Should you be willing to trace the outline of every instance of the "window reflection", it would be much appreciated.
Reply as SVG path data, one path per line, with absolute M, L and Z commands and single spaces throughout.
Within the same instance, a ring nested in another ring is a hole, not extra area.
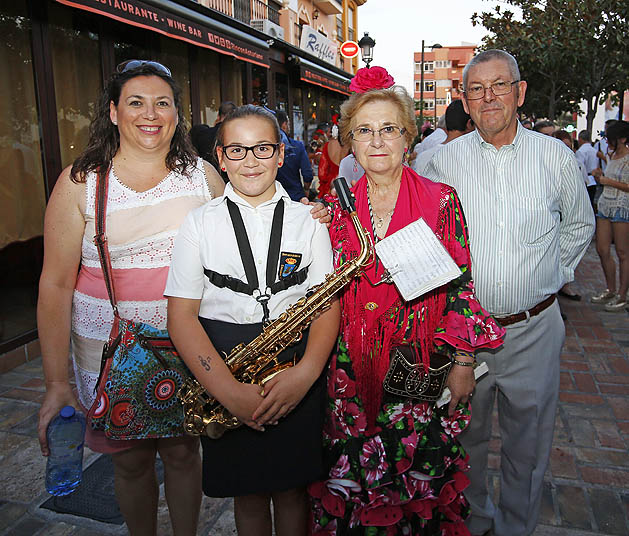
M 71 165 L 84 149 L 88 141 L 90 123 L 95 114 L 102 85 L 98 36 L 93 18 L 88 17 L 82 12 L 53 3 L 50 7 L 50 31 L 52 46 L 52 54 L 55 91 L 60 148 L 63 167 Z
M 42 263 L 42 241 L 45 200 L 37 103 L 35 95 L 31 44 L 31 26 L 24 1 L 3 2 L 0 11 L 0 63 L 5 71 L 0 79 L 0 145 L 0 342 L 13 338 L 35 328 L 35 308 L 37 297 L 37 285 Z

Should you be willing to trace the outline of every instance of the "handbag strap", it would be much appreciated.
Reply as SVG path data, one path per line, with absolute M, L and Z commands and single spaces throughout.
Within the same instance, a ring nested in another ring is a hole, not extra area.
M 105 283 L 110 302 L 111 303 L 115 320 L 120 320 L 115 293 L 113 273 L 109 251 L 107 244 L 106 227 L 106 215 L 108 192 L 108 180 L 110 167 L 108 167 L 105 173 L 102 167 L 97 173 L 95 208 L 95 222 L 96 234 L 94 237 L 94 243 L 97 249 Z

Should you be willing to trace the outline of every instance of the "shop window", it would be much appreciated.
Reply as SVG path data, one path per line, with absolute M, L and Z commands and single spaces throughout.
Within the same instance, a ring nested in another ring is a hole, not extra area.
M 12 2 L 2 2 L 0 9 L 0 62 L 4 76 L 0 77 L 0 189 L 0 291 L 0 344 L 36 329 L 37 284 L 41 271 L 43 252 L 43 220 L 45 208 L 45 189 L 42 165 L 39 120 L 33 73 L 33 60 L 31 46 L 31 27 L 25 1 L 16 0 Z
M 111 31 L 116 37 L 114 44 L 114 49 L 115 65 L 131 59 L 138 59 L 157 60 L 155 50 L 156 46 L 154 41 L 158 39 L 158 34 L 122 23 L 111 23 L 115 25 Z
M 190 73 L 188 57 L 188 45 L 182 41 L 169 38 L 164 36 L 160 36 L 160 50 L 159 61 L 169 67 L 172 73 L 173 78 L 181 89 L 182 93 L 182 107 L 184 112 L 184 116 L 190 125 L 192 121 L 192 114 L 190 92 Z
M 301 88 L 294 88 L 292 93 L 293 95 L 293 105 L 292 109 L 293 113 L 292 127 L 293 133 L 293 137 L 298 140 L 303 141 L 304 139 L 304 113 L 302 105 L 302 99 L 303 97 Z
M 80 11 L 54 3 L 49 7 L 49 22 L 52 57 L 60 150 L 63 167 L 71 165 L 87 145 L 90 122 L 95 115 L 103 85 L 101 73 L 99 39 L 94 18 Z
M 288 112 L 288 75 L 281 73 L 277 72 L 274 73 L 275 81 L 275 105 L 277 110 L 283 110 L 284 112 Z
M 263 106 L 268 104 L 267 79 L 267 69 L 263 67 L 255 65 L 252 65 L 251 71 L 252 81 L 251 79 L 252 95 L 252 104 Z
M 221 56 L 221 65 L 223 84 L 225 90 L 225 94 L 221 96 L 221 101 L 231 101 L 238 106 L 245 104 L 246 90 L 245 86 L 246 82 L 246 70 L 245 63 L 228 56 Z
M 199 83 L 199 97 L 201 117 L 201 123 L 213 126 L 218 115 L 218 109 L 221 103 L 220 78 L 221 74 L 220 69 L 219 54 L 203 48 L 199 48 L 197 52 L 198 56 L 197 66 Z

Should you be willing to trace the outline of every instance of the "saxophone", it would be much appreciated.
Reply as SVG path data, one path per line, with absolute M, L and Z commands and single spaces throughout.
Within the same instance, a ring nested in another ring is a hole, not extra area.
M 301 340 L 303 332 L 319 314 L 328 308 L 335 294 L 361 272 L 372 260 L 373 248 L 370 236 L 359 221 L 349 189 L 344 178 L 335 179 L 335 186 L 342 209 L 349 211 L 352 223 L 356 230 L 360 245 L 360 252 L 358 256 L 348 261 L 336 271 L 327 275 L 322 283 L 312 288 L 308 296 L 302 297 L 263 329 L 262 333 L 247 345 L 241 344 L 235 347 L 225 359 L 225 363 L 238 382 L 262 385 L 280 372 L 294 365 L 294 361 L 279 363 L 277 357 L 285 348 Z M 237 428 L 242 423 L 204 389 L 195 378 L 191 377 L 185 381 L 178 394 L 184 410 L 184 430 L 191 435 L 200 435 L 204 434 L 213 439 L 221 437 L 226 430 Z

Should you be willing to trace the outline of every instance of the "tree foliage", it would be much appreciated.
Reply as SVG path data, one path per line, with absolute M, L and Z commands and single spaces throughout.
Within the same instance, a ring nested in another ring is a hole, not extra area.
M 591 129 L 597 106 L 611 90 L 622 91 L 629 87 L 629 2 L 625 0 L 504 0 L 503 3 L 520 9 L 523 14 L 519 20 L 510 8 L 498 5 L 491 11 L 473 15 L 471 23 L 482 25 L 490 31 L 481 48 L 498 48 L 506 50 L 517 58 L 522 77 L 529 82 L 524 110 L 528 115 L 545 116 L 552 120 L 560 113 L 577 110 L 579 100 L 587 100 L 587 129 Z

